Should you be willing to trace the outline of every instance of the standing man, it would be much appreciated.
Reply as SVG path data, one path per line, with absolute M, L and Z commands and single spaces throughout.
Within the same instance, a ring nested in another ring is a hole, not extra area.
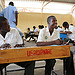
M 19 14 L 16 8 L 17 7 L 15 7 L 13 2 L 10 2 L 8 7 L 5 8 L 0 14 L 0 16 L 2 16 L 6 18 L 6 20 L 7 18 L 10 26 L 11 27 L 16 28 L 17 24 L 18 14 Z
M 8 21 L 11 28 L 16 28 L 19 32 L 21 37 L 23 38 L 24 37 L 24 33 L 23 35 L 22 31 L 19 30 L 16 26 L 17 26 L 18 14 L 19 14 L 16 7 L 15 7 L 13 2 L 9 2 L 9 6 L 4 9 L 0 14 L 0 16 L 1 16 L 5 17 Z
M 40 46 L 54 45 L 59 45 L 63 44 L 63 42 L 61 39 L 60 41 L 59 32 L 56 28 L 57 28 L 57 20 L 55 16 L 50 16 L 47 18 L 48 28 L 44 28 L 40 30 L 37 42 L 37 45 Z M 65 59 L 66 61 L 65 60 L 66 68 L 65 67 L 66 70 L 66 75 L 74 75 L 74 69 L 73 56 L 71 52 L 71 57 Z M 44 60 L 46 61 L 45 71 L 45 75 L 51 75 L 51 71 L 53 68 L 55 64 L 55 60 L 53 59 Z

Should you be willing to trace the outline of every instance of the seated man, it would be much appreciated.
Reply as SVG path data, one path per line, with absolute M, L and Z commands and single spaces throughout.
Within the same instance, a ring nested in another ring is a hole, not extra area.
M 0 48 L 5 48 L 5 49 L 9 48 L 13 47 L 11 48 L 16 47 L 22 47 L 22 43 L 23 43 L 22 39 L 19 33 L 16 29 L 12 28 L 10 28 L 8 21 L 6 18 L 0 16 Z M 25 72 L 24 75 L 34 75 L 34 61 L 29 61 L 31 62 L 21 62 L 15 63 L 18 65 L 24 68 L 25 68 Z M 5 67 L 9 64 L 0 64 L 0 71 Z
M 26 38 L 27 40 L 28 36 L 29 38 L 32 31 L 30 28 L 27 28 L 27 32 L 24 32 L 25 36 L 25 40 Z
M 68 38 L 65 40 L 70 40 L 71 43 L 75 42 L 75 27 L 71 25 L 68 24 L 68 22 L 64 22 L 63 25 L 63 26 L 65 29 L 65 33 L 69 34 L 68 35 Z
M 57 28 L 57 18 L 56 20 L 55 16 L 50 16 L 47 18 L 48 28 L 44 28 L 40 30 L 37 42 L 37 46 L 41 46 L 54 45 L 59 45 L 63 44 L 63 42 L 60 38 L 59 35 L 59 31 L 55 28 Z M 66 75 L 74 75 L 74 69 L 73 56 L 71 52 L 71 57 L 67 58 L 65 58 L 66 62 L 65 60 L 66 68 L 65 67 L 66 70 Z M 45 71 L 45 75 L 51 75 L 51 71 L 53 68 L 55 64 L 55 59 L 49 59 L 45 60 L 46 62 Z
M 35 35 L 38 35 L 39 31 L 38 32 L 38 27 L 37 29 L 34 25 L 33 27 L 33 31 Z
M 26 42 L 28 42 L 32 39 L 30 38 L 35 39 L 32 41 L 36 41 L 37 40 L 33 37 L 37 37 L 38 39 L 38 33 L 39 33 L 37 28 L 34 26 L 33 27 L 33 31 L 31 31 L 28 27 L 29 32 L 30 30 L 29 34 L 26 35 L 26 38 L 30 37 L 28 41 Z

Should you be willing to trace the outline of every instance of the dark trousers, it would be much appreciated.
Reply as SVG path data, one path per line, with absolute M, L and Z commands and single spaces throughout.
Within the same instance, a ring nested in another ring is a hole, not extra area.
M 34 75 L 34 66 L 35 66 L 35 62 L 34 61 L 28 61 L 28 62 L 19 62 L 19 63 L 14 63 L 22 67 L 25 68 L 25 72 L 24 75 Z M 0 71 L 8 65 L 10 64 L 0 64 Z M 1 73 L 1 72 L 0 73 Z M 1 74 L 0 75 L 1 75 Z
M 71 56 L 67 58 L 63 58 L 62 60 L 66 60 L 64 62 L 65 67 L 64 67 L 66 71 L 66 75 L 74 75 L 74 66 L 73 57 L 73 53 L 71 51 Z M 53 59 L 44 60 L 46 61 L 45 71 L 45 75 L 51 75 L 51 72 L 54 66 L 56 61 Z
M 74 75 L 74 64 L 73 57 L 73 53 L 71 52 L 70 51 L 71 55 L 71 56 L 67 58 L 64 59 L 66 59 L 64 63 L 65 65 L 66 75 Z
M 51 71 L 52 71 L 56 61 L 55 59 L 47 59 L 49 60 L 44 60 L 46 61 L 45 70 L 45 75 L 51 75 Z

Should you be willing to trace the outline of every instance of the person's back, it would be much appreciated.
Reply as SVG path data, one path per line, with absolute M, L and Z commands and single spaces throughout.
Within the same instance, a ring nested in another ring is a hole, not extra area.
M 15 14 L 18 14 L 16 7 L 14 7 L 14 3 L 12 2 L 10 2 L 8 7 L 5 8 L 0 14 L 0 16 L 2 16 L 6 18 L 6 20 L 7 18 L 10 26 L 11 27 L 16 28 L 16 22 L 15 24 L 16 20 Z M 10 4 L 11 3 L 13 4 Z
M 59 25 L 57 29 L 60 33 L 60 31 L 64 31 Z
M 15 11 L 14 11 L 15 7 L 10 5 L 8 7 L 3 10 L 3 16 L 8 19 L 10 27 L 13 27 L 14 23 L 13 25 L 13 21 L 16 21 L 15 17 L 15 13 L 14 15 Z M 12 15 L 12 16 L 11 17 L 11 15 Z

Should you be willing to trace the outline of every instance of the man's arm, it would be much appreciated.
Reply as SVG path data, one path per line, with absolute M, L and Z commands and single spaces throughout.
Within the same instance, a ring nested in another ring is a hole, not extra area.
M 59 45 L 63 44 L 63 41 L 58 39 L 58 40 L 53 41 L 49 42 L 37 42 L 36 45 L 38 46 L 42 46 L 53 45 Z
M 2 45 L 1 44 L 0 48 L 6 48 L 4 49 L 11 48 L 11 45 L 7 43 L 6 43 Z
M 15 11 L 15 15 L 16 21 L 16 25 L 17 27 L 17 22 L 18 16 L 17 11 Z
M 17 26 L 18 14 L 16 10 L 15 13 L 15 17 L 16 21 L 15 22 L 13 21 L 16 25 Z
M 65 31 L 66 33 L 71 34 L 73 32 L 69 31 Z
M 60 31 L 60 33 L 67 34 L 67 33 L 69 34 L 73 33 L 70 31 L 64 31 L 66 32 Z

